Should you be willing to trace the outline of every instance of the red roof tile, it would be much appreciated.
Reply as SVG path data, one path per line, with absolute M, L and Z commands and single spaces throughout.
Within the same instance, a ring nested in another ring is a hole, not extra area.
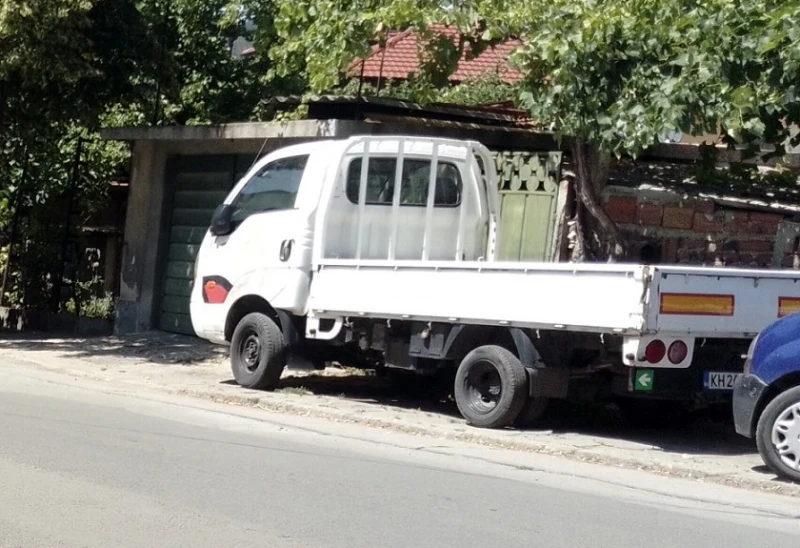
M 412 30 L 391 33 L 387 40 L 385 51 L 379 46 L 373 46 L 371 54 L 364 62 L 363 77 L 374 79 L 380 78 L 398 80 L 408 79 L 409 75 L 418 72 L 420 65 L 418 42 L 418 35 Z M 502 80 L 508 83 L 514 83 L 522 79 L 522 74 L 510 66 L 508 61 L 511 53 L 521 43 L 517 40 L 510 40 L 492 48 L 488 48 L 475 58 L 467 61 L 466 56 L 460 62 L 458 67 L 450 77 L 451 82 L 461 82 L 494 73 L 498 74 Z M 456 30 L 442 25 L 436 25 L 431 28 L 437 35 L 455 36 Z M 351 71 L 354 75 L 361 73 L 363 60 L 359 59 L 351 65 Z

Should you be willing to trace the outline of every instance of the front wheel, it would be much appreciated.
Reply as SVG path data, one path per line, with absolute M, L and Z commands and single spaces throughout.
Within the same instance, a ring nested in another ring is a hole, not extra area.
M 497 346 L 489 345 L 476 348 L 464 358 L 457 371 L 454 387 L 454 394 L 459 411 L 469 424 L 477 427 L 490 428 L 500 428 L 511 425 L 520 414 L 527 400 L 527 374 L 519 359 L 507 349 Z
M 232 371 L 237 384 L 244 387 L 256 389 L 275 390 L 285 366 L 285 348 L 282 333 L 273 320 L 264 314 L 260 313 L 251 313 L 243 318 L 236 327 L 231 340 L 230 353 Z
M 800 387 L 795 387 L 780 394 L 767 405 L 759 419 L 756 431 L 756 440 L 759 453 L 766 465 L 779 476 L 800 483 Z

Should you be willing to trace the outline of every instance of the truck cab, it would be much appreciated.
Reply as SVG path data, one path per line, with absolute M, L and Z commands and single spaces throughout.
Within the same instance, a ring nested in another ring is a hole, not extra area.
M 230 342 L 236 325 L 248 311 L 270 309 L 274 318 L 285 327 L 308 312 L 309 290 L 315 265 L 322 260 L 369 261 L 449 261 L 494 258 L 499 198 L 493 166 L 489 165 L 491 182 L 487 185 L 476 158 L 490 159 L 489 152 L 481 144 L 461 141 L 404 137 L 380 138 L 356 137 L 346 140 L 313 142 L 282 148 L 260 159 L 235 187 L 217 210 L 197 256 L 190 310 L 194 329 L 200 337 L 219 343 Z

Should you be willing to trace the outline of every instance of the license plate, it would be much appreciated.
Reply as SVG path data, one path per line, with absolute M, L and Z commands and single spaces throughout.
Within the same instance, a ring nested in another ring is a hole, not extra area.
M 741 373 L 727 372 L 720 372 L 706 371 L 704 374 L 704 388 L 708 390 L 732 390 L 738 378 L 742 375 Z

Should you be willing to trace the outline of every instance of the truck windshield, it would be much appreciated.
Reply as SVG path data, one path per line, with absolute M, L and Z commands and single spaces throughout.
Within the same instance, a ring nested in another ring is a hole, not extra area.
M 304 155 L 279 159 L 269 163 L 251 177 L 232 203 L 233 212 L 232 217 L 233 222 L 241 222 L 251 215 L 267 211 L 293 209 L 295 201 L 309 155 Z

